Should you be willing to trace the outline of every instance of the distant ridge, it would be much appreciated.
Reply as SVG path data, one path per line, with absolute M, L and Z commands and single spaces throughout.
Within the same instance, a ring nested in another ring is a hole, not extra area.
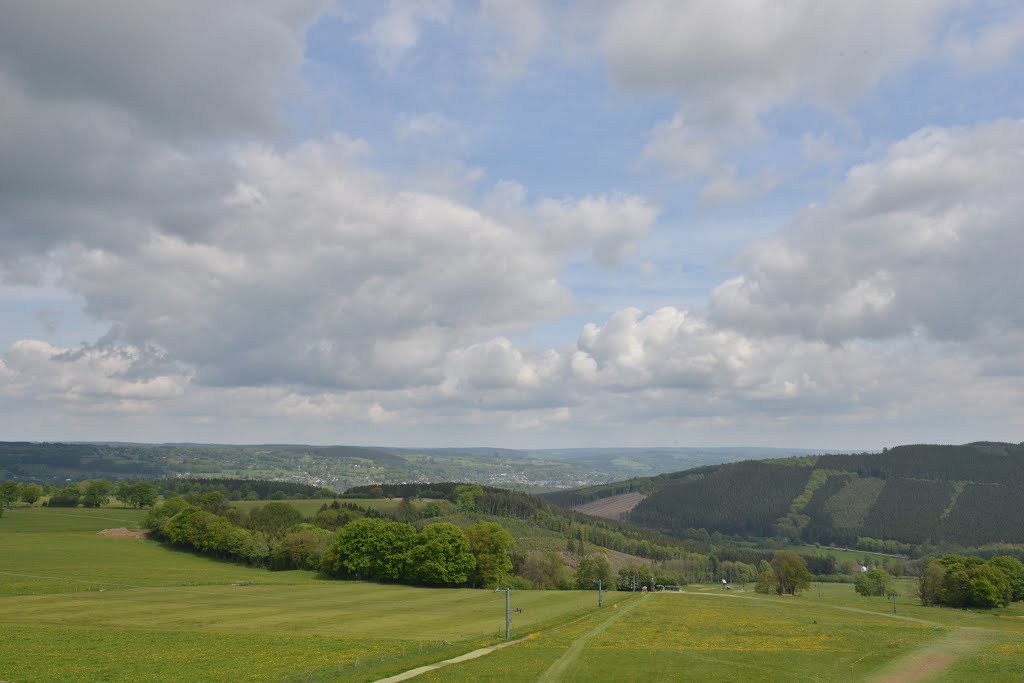
M 873 454 L 823 455 L 731 463 L 704 467 L 573 490 L 545 494 L 544 498 L 569 509 L 607 497 L 633 492 L 647 495 L 622 519 L 676 536 L 698 529 L 745 536 L 780 537 L 794 542 L 850 544 L 860 538 L 889 539 L 908 544 L 949 543 L 971 546 L 994 543 L 1024 543 L 1024 444 L 979 441 L 962 445 L 904 445 Z

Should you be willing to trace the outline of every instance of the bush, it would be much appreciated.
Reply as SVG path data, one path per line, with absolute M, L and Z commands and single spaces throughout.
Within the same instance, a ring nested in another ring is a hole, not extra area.
M 891 576 L 883 570 L 877 569 L 866 572 L 863 572 L 855 578 L 854 586 L 857 593 L 863 596 L 885 596 L 891 592 Z

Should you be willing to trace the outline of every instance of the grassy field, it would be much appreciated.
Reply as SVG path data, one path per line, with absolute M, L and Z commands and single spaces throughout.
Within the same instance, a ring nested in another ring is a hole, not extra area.
M 921 607 L 902 597 L 893 616 L 891 601 L 856 597 L 849 586 L 827 584 L 797 598 L 767 596 L 691 587 L 684 592 L 648 595 L 543 633 L 515 647 L 425 675 L 422 681 L 589 681 L 596 680 L 637 681 L 660 680 L 741 681 L 938 680 L 1018 681 L 1024 678 L 1024 609 L 1000 610 L 998 615 Z M 929 674 L 920 680 L 909 675 L 921 672 Z
M 17 509 L 0 519 L 0 680 L 35 681 L 316 680 L 369 681 L 497 643 L 503 624 L 504 595 L 482 590 L 428 589 L 322 580 L 308 571 L 271 572 L 207 559 L 146 540 L 97 536 L 102 528 L 137 525 L 144 513 L 113 508 L 93 509 Z M 889 600 L 857 597 L 850 585 L 822 584 L 795 598 L 691 586 L 683 592 L 648 595 L 606 593 L 604 609 L 597 610 L 595 592 L 514 592 L 512 604 L 525 610 L 514 616 L 513 635 L 527 640 L 483 657 L 424 674 L 423 681 L 532 680 L 599 681 L 646 680 L 906 680 L 909 673 L 928 673 L 926 680 L 1007 681 L 1024 680 L 1024 607 L 980 612 L 920 607 L 911 596 L 912 580 L 901 581 L 896 615 Z
M 888 554 L 823 546 L 807 545 L 788 545 L 784 549 L 803 554 L 835 557 L 834 558 L 838 561 L 849 559 L 861 562 L 866 558 L 880 561 L 893 560 L 896 556 Z
M 495 642 L 504 622 L 504 597 L 489 591 L 429 589 L 322 580 L 309 571 L 272 572 L 209 559 L 167 548 L 153 541 L 96 535 L 99 529 L 136 526 L 145 513 L 129 509 L 22 509 L 10 512 L 0 519 L 0 545 L 5 559 L 0 569 L 0 681 L 54 681 L 281 680 L 285 676 L 304 681 L 313 670 L 315 679 L 368 680 Z M 515 632 L 522 634 L 594 610 L 593 592 L 517 592 L 514 603 L 525 610 L 514 619 Z

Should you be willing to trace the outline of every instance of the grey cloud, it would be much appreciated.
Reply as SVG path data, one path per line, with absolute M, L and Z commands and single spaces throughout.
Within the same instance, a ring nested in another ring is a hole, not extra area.
M 98 102 L 124 113 L 129 119 L 175 138 L 231 136 L 241 133 L 266 132 L 276 125 L 276 109 L 281 96 L 294 78 L 303 57 L 302 33 L 327 6 L 326 0 L 278 0 L 254 2 L 239 0 L 211 3 L 165 1 L 140 3 L 101 0 L 88 3 L 41 2 L 6 3 L 0 13 L 0 69 L 42 103 L 59 107 L 65 101 Z
M 925 56 L 934 45 L 932 35 L 938 20 L 953 3 L 949 1 L 913 0 L 895 5 L 878 0 L 849 4 L 794 3 L 783 6 L 757 3 L 726 3 L 710 0 L 682 3 L 665 0 L 637 0 L 619 4 L 607 19 L 605 49 L 613 79 L 624 88 L 677 94 L 683 98 L 709 101 L 701 107 L 716 118 L 748 105 L 755 113 L 792 98 L 827 106 L 847 103 L 875 85 L 886 74 Z
M 278 124 L 277 108 L 282 94 L 298 85 L 298 69 L 303 57 L 303 33 L 327 3 L 305 0 L 262 3 L 230 2 L 198 5 L 190 2 L 126 3 L 104 1 L 96 3 L 8 3 L 0 11 L 0 154 L 5 161 L 0 171 L 0 272 L 9 280 L 46 261 L 51 249 L 71 243 L 110 249 L 133 241 L 147 230 L 155 229 L 191 238 L 212 222 L 216 201 L 232 187 L 233 171 L 218 152 L 199 152 L 245 136 L 273 134 Z
M 921 332 L 937 340 L 963 340 L 977 336 L 987 323 L 1019 330 L 1024 324 L 1024 280 L 1017 255 L 1024 252 L 1024 200 L 1016 187 L 1024 169 L 1024 121 L 1006 120 L 967 129 L 925 129 L 891 146 L 882 159 L 852 169 L 831 200 L 797 215 L 778 238 L 755 244 L 741 260 L 744 274 L 721 284 L 712 295 L 711 310 L 714 321 L 756 334 L 798 334 L 835 343 L 858 337 L 887 338 Z
M 549 251 L 541 238 L 512 228 L 472 208 L 438 196 L 394 191 L 376 181 L 350 157 L 351 142 L 340 138 L 331 144 L 308 143 L 284 156 L 265 148 L 248 148 L 237 157 L 238 187 L 224 203 L 224 212 L 204 240 L 188 241 L 156 231 L 119 250 L 67 249 L 61 264 L 70 287 L 84 294 L 90 314 L 123 325 L 125 340 L 134 345 L 153 343 L 199 369 L 199 381 L 226 385 L 280 382 L 349 387 L 387 386 L 435 381 L 445 351 L 495 330 L 521 327 L 563 311 L 570 297 L 557 279 L 566 255 Z
M 484 210 L 521 231 L 533 233 L 551 249 L 559 253 L 584 251 L 594 263 L 607 267 L 618 266 L 647 234 L 658 215 L 658 208 L 638 195 L 620 194 L 560 199 L 544 199 L 533 205 L 527 204 L 525 187 L 510 181 L 500 181 L 484 200 Z

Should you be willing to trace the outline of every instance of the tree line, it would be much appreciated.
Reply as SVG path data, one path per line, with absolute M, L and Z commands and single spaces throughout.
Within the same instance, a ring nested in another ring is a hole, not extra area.
M 371 509 L 337 501 L 323 507 L 309 520 L 287 502 L 271 502 L 248 511 L 235 506 L 228 506 L 218 493 L 207 493 L 194 504 L 180 497 L 172 497 L 150 512 L 143 524 L 159 540 L 209 555 L 275 569 L 310 569 L 331 577 L 428 586 L 493 586 L 511 578 L 513 538 L 501 525 L 483 520 L 464 529 L 447 522 L 427 523 L 418 528 L 412 524 L 398 521 Z
M 0 485 L 0 516 L 4 506 L 9 506 L 14 502 L 19 501 L 32 505 L 45 498 L 44 505 L 55 507 L 99 507 L 108 503 L 112 496 L 120 500 L 125 507 L 143 508 L 152 506 L 160 496 L 160 490 L 151 482 L 143 481 L 139 482 L 121 481 L 115 485 L 108 481 L 100 479 L 70 483 L 60 488 L 45 484 L 26 483 L 10 480 Z
M 314 498 L 328 498 L 336 495 L 332 490 L 321 487 L 290 482 L 220 478 L 171 478 L 152 480 L 139 480 L 123 479 L 115 482 L 105 479 L 88 479 L 67 483 L 61 486 L 46 483 L 7 481 L 0 485 L 0 501 L 7 506 L 19 501 L 32 505 L 43 500 L 43 505 L 55 507 L 98 507 L 108 504 L 113 497 L 124 506 L 138 508 L 150 507 L 161 497 L 182 496 L 193 502 L 204 494 L 219 493 L 226 500 L 233 501 L 246 500 L 251 501 Z
M 996 556 L 986 560 L 976 556 L 954 555 L 945 556 L 928 562 L 919 580 L 919 596 L 923 605 L 942 605 L 961 608 L 968 607 L 988 608 L 1009 606 L 1012 601 L 1024 600 L 1024 565 L 1018 559 L 1008 556 Z

